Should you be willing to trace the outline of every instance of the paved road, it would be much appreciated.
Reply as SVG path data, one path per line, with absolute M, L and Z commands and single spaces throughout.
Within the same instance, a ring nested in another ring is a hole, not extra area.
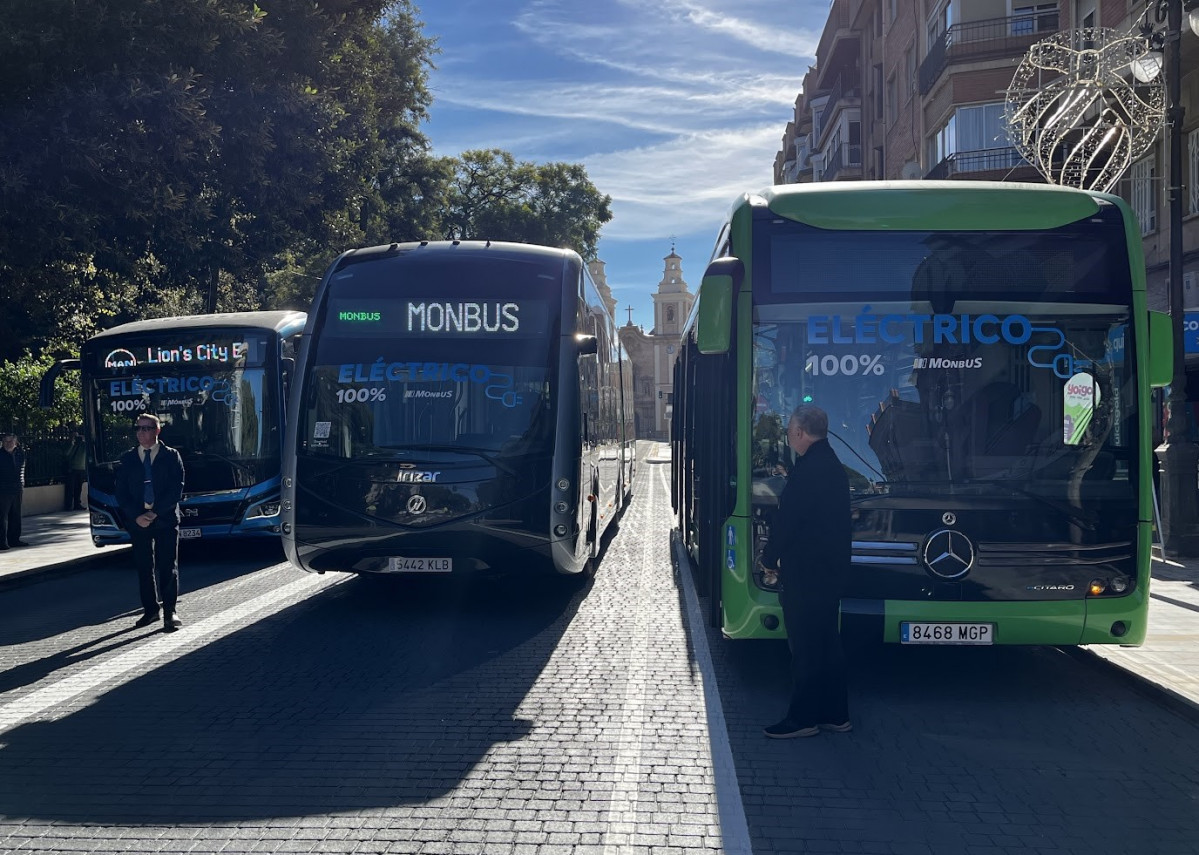
M 703 606 L 670 572 L 668 499 L 659 467 L 644 466 L 636 494 L 590 588 L 531 584 L 519 574 L 471 586 L 450 586 L 435 578 L 398 586 L 340 576 L 309 576 L 280 563 L 276 550 L 192 550 L 185 554 L 181 633 L 134 630 L 136 585 L 122 565 L 11 588 L 0 600 L 0 852 L 591 853 L 802 852 L 956 853 L 1187 853 L 1199 851 L 1199 728 L 1102 671 L 1051 650 L 858 650 L 852 655 L 855 733 L 779 743 L 759 735 L 786 692 L 783 644 L 724 642 L 685 617 Z

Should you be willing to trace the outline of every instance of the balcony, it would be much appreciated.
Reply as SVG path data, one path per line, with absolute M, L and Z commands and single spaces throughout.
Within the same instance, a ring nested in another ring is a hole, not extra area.
M 827 154 L 827 164 L 821 176 L 821 181 L 835 181 L 837 175 L 844 169 L 860 170 L 862 166 L 862 145 L 843 144 L 833 147 Z M 851 176 L 856 178 L 861 176 Z
M 929 180 L 949 179 L 956 175 L 1014 169 L 1020 167 L 1029 165 L 1014 148 L 1010 147 L 957 152 L 948 156 L 933 167 L 925 177 Z
M 1031 44 L 1058 30 L 1059 13 L 1055 10 L 957 24 L 948 28 L 932 46 L 920 66 L 918 76 L 919 93 L 926 96 L 949 64 L 1023 55 Z
M 820 135 L 831 126 L 832 120 L 838 111 L 847 107 L 860 107 L 861 91 L 856 79 L 848 80 L 839 77 L 820 112 L 817 123 L 818 133 Z

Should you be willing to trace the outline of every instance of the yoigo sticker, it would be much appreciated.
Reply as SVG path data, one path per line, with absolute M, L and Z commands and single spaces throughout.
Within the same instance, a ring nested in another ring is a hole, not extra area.
M 1066 445 L 1078 445 L 1082 442 L 1086 429 L 1088 428 L 1100 399 L 1101 393 L 1092 375 L 1080 372 L 1072 376 L 1066 383 L 1064 392 L 1063 441 Z

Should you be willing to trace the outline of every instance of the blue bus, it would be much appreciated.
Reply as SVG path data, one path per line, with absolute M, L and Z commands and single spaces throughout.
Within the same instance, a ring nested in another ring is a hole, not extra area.
M 84 433 L 88 450 L 87 493 L 93 542 L 98 546 L 129 542 L 114 494 L 115 473 L 120 456 L 135 443 L 132 427 L 138 415 L 151 412 L 162 420 L 161 441 L 180 450 L 186 471 L 180 534 L 182 539 L 277 537 L 279 533 L 280 473 L 288 388 L 306 315 L 295 311 L 261 311 L 147 320 L 121 325 L 95 335 L 84 344 L 79 360 L 60 360 L 42 380 L 42 403 L 51 401 L 54 377 L 64 369 L 80 369 L 84 406 Z

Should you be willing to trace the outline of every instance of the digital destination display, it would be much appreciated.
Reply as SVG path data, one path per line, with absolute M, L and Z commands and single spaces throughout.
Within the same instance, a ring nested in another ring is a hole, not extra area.
M 522 299 L 454 299 L 415 297 L 401 299 L 364 297 L 360 298 L 333 298 L 329 300 L 326 316 L 326 331 L 338 336 L 351 337 L 385 334 L 389 336 L 433 338 L 446 337 L 534 337 L 548 334 L 549 308 L 545 301 Z
M 148 338 L 135 341 L 114 339 L 111 345 L 106 345 L 102 340 L 96 343 L 95 364 L 98 369 L 124 373 L 152 369 L 181 370 L 232 369 L 262 365 L 265 352 L 264 341 L 248 337 L 238 338 L 215 336 L 198 330 L 194 336 L 183 336 L 177 333 L 158 339 Z

